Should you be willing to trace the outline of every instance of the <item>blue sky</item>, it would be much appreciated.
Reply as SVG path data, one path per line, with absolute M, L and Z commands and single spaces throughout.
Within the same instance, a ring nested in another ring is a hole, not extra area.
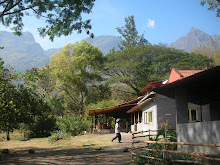
M 189 31 L 192 26 L 199 29 L 210 35 L 220 34 L 220 18 L 216 16 L 216 12 L 207 10 L 207 6 L 201 6 L 200 4 L 201 0 L 135 0 L 96 0 L 91 14 L 82 16 L 86 19 L 91 19 L 92 28 L 91 32 L 93 32 L 95 36 L 106 35 L 120 36 L 115 27 L 122 27 L 125 23 L 124 19 L 129 16 L 134 15 L 136 26 L 139 34 L 143 34 L 148 41 L 153 44 L 164 43 L 169 44 L 173 42 L 182 36 L 186 35 Z M 69 43 L 73 43 L 77 41 L 80 41 L 88 36 L 84 33 L 82 34 L 78 34 L 74 31 L 72 35 L 65 37 L 55 38 L 54 42 L 49 41 L 48 38 L 40 38 L 36 28 L 44 24 L 44 22 L 31 17 L 27 17 L 24 21 L 25 26 L 23 31 L 30 31 L 34 36 L 36 41 L 46 50 L 50 48 L 60 48 L 64 46 Z M 0 26 L 0 30 L 10 30 L 9 28 L 5 29 L 1 24 Z

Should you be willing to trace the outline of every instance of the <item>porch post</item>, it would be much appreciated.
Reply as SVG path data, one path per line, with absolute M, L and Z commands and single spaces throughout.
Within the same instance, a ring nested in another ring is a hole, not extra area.
M 136 113 L 134 111 L 134 125 L 136 122 Z
M 95 129 L 95 120 L 96 116 L 95 118 L 95 112 L 93 115 L 93 129 Z
M 90 118 L 91 125 L 90 128 L 90 134 L 94 133 L 93 132 L 93 118 L 94 117 Z
M 201 117 L 201 123 L 203 121 L 203 117 L 202 110 L 202 105 L 200 105 L 200 109 Z
M 177 124 L 188 123 L 189 118 L 188 113 L 188 107 L 187 90 L 184 88 L 175 88 L 175 98 L 177 111 L 176 114 L 176 122 Z
M 137 111 L 138 115 L 138 123 L 140 123 L 140 115 L 139 110 Z
M 136 118 L 136 112 L 134 112 L 134 131 L 137 131 L 137 127 Z
M 98 117 L 98 129 L 100 129 L 100 125 L 99 116 Z
M 133 123 L 133 114 L 131 112 L 131 126 Z
M 128 121 L 126 119 L 126 132 L 128 132 Z

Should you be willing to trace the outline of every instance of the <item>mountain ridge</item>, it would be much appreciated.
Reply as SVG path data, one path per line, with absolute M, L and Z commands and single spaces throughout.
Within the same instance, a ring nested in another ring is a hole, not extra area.
M 16 36 L 12 33 L 4 31 L 0 31 L 0 46 L 4 46 L 4 49 L 0 49 L 0 56 L 4 61 L 6 66 L 10 65 L 12 67 L 18 72 L 24 72 L 28 69 L 35 67 L 40 67 L 44 66 L 50 62 L 50 56 L 54 54 L 59 51 L 59 48 L 54 48 L 46 50 L 43 50 L 39 43 L 36 42 L 33 36 L 30 32 L 24 32 L 22 36 Z M 186 35 L 179 38 L 174 42 L 167 46 L 179 49 L 189 52 L 193 51 L 195 48 L 210 47 L 216 50 L 220 51 L 220 35 L 209 35 L 201 30 L 196 28 L 192 27 Z M 105 56 L 115 46 L 115 51 L 119 51 L 119 45 L 121 41 L 121 38 L 115 36 L 105 35 L 102 36 L 98 36 L 94 38 L 85 38 L 84 40 L 91 43 L 93 46 L 97 46 L 103 53 Z
M 194 49 L 199 48 L 206 47 L 208 46 L 217 50 L 218 52 L 220 49 L 220 35 L 209 35 L 201 30 L 194 27 L 192 27 L 188 33 L 184 36 L 181 37 L 174 42 L 169 45 L 169 46 L 174 48 L 183 50 L 187 52 L 192 52 Z
M 49 58 L 46 57 L 43 49 L 40 45 L 40 44 L 36 42 L 33 36 L 30 32 L 23 32 L 23 34 L 21 37 L 17 36 L 12 33 L 4 31 L 0 31 L 0 40 L 1 46 L 5 46 L 3 47 L 5 48 L 0 50 L 0 56 L 3 60 L 4 61 L 6 66 L 10 66 L 14 68 L 17 72 L 24 72 L 28 69 L 30 69 L 34 67 L 39 67 L 43 66 L 47 63 L 49 62 Z

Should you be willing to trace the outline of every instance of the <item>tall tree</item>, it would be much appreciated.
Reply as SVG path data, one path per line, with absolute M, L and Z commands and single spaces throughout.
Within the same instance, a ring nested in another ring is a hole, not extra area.
M 104 58 L 103 54 L 98 48 L 93 46 L 85 41 L 81 41 L 83 42 L 73 44 L 69 44 L 65 46 L 62 50 L 51 57 L 51 61 L 49 66 L 52 72 L 52 75 L 56 82 L 56 88 L 63 92 L 66 100 L 70 100 L 69 109 L 74 110 L 76 114 L 84 114 L 84 108 L 86 104 L 90 101 L 87 99 L 91 93 L 90 94 L 91 89 L 99 86 L 99 82 L 103 80 L 101 76 L 100 72 L 103 68 Z
M 168 48 L 162 45 L 141 45 L 137 47 L 131 47 L 125 50 L 123 50 L 116 52 L 112 52 L 107 55 L 106 56 L 107 59 L 105 65 L 106 63 L 106 75 L 110 76 L 110 77 L 108 81 L 112 83 L 122 83 L 126 84 L 133 89 L 133 94 L 138 94 L 141 89 L 142 88 L 149 82 L 156 80 L 158 80 L 156 78 L 151 76 L 152 72 L 151 67 L 154 63 L 153 58 L 160 55 L 172 52 L 173 50 L 172 48 Z
M 127 16 L 129 17 L 125 18 L 125 26 L 116 28 L 118 32 L 121 36 L 122 40 L 121 42 L 122 46 L 119 45 L 121 49 L 121 50 L 126 49 L 128 49 L 130 47 L 136 47 L 140 45 L 147 45 L 148 43 L 149 42 L 145 39 L 143 34 L 139 36 L 136 27 L 135 23 L 134 16 Z
M 134 16 L 128 16 L 125 20 L 125 26 L 116 28 L 119 33 L 120 34 L 122 39 L 121 44 L 122 46 L 119 45 L 121 51 L 115 52 L 114 49 L 105 57 L 107 58 L 106 65 L 106 70 L 105 74 L 109 76 L 110 76 L 109 81 L 110 82 L 117 82 L 126 84 L 129 86 L 125 87 L 125 86 L 117 88 L 118 89 L 126 90 L 121 92 L 126 93 L 127 87 L 131 87 L 135 92 L 134 93 L 132 92 L 128 94 L 130 96 L 134 94 L 139 92 L 137 81 L 135 81 L 136 75 L 134 75 L 134 71 L 136 73 L 138 60 L 143 61 L 148 61 L 149 56 L 147 54 L 144 58 L 143 55 L 142 57 L 144 49 L 146 50 L 144 46 L 149 44 L 147 40 L 145 39 L 143 33 L 142 35 L 138 35 L 138 31 L 137 31 L 135 23 Z
M 9 132 L 14 130 L 14 129 L 18 128 L 20 123 L 29 123 L 33 122 L 33 116 L 40 115 L 48 108 L 45 107 L 48 107 L 44 102 L 41 96 L 33 91 L 31 88 L 26 87 L 22 85 L 15 86 L 12 82 L 17 76 L 11 73 L 11 70 L 8 69 L 3 66 L 4 62 L 0 59 L 0 130 L 2 130 L 6 132 L 7 136 L 7 140 L 10 140 L 9 133 Z
M 0 57 L 0 130 L 6 131 L 7 135 L 7 140 L 9 140 L 9 133 L 12 129 L 17 127 L 18 126 L 17 121 L 17 115 L 19 111 L 16 110 L 14 102 L 14 97 L 17 91 L 14 85 L 13 86 L 11 82 L 12 80 L 12 75 L 10 74 L 10 70 L 6 68 L 3 66 L 4 62 Z
M 0 2 L 0 23 L 7 27 L 13 25 L 12 29 L 16 34 L 21 35 L 21 32 L 24 25 L 22 20 L 25 15 L 30 16 L 28 15 L 33 15 L 37 18 L 45 19 L 46 25 L 38 29 L 41 36 L 45 36 L 48 35 L 51 41 L 55 37 L 59 37 L 62 35 L 67 35 L 71 34 L 74 29 L 80 33 L 85 29 L 88 35 L 89 33 L 89 29 L 91 29 L 90 20 L 82 21 L 82 13 L 87 13 L 88 15 L 91 11 L 95 0 L 36 0 L 4 0 Z M 93 34 L 90 35 L 93 36 Z
M 176 68 L 182 70 L 203 70 L 208 69 L 213 66 L 213 60 L 210 58 L 206 56 L 200 54 L 183 52 L 184 51 L 178 50 L 173 50 L 175 51 L 168 53 L 170 54 L 163 54 L 154 58 L 154 63 L 152 66 L 152 76 L 157 76 L 159 80 L 167 79 L 169 75 L 172 68 Z
M 1 93 L 0 100 L 0 130 L 5 131 L 6 133 L 7 140 L 10 140 L 9 132 L 13 130 L 13 129 L 18 128 L 20 121 L 19 113 L 19 109 L 17 109 L 15 104 L 14 101 L 17 91 L 15 87 L 13 85 L 9 84 L 4 84 L 4 86 L 1 82 L 1 86 L 0 93 Z
M 111 53 L 106 56 L 107 60 L 106 65 L 106 74 L 110 76 L 109 81 L 112 83 L 123 83 L 128 85 L 132 89 L 134 93 L 138 94 L 143 87 L 150 82 L 166 79 L 170 72 L 173 67 L 180 69 L 192 70 L 199 69 L 205 69 L 210 68 L 213 64 L 213 60 L 207 57 L 200 54 L 190 53 L 185 52 L 171 48 L 166 47 L 162 45 L 147 45 L 145 46 L 141 46 L 131 49 Z

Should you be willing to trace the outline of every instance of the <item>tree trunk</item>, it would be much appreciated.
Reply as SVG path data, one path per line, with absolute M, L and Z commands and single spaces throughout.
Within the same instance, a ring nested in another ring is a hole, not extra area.
M 8 129 L 6 132 L 7 141 L 8 140 L 9 142 L 10 138 L 9 133 L 10 133 Z

